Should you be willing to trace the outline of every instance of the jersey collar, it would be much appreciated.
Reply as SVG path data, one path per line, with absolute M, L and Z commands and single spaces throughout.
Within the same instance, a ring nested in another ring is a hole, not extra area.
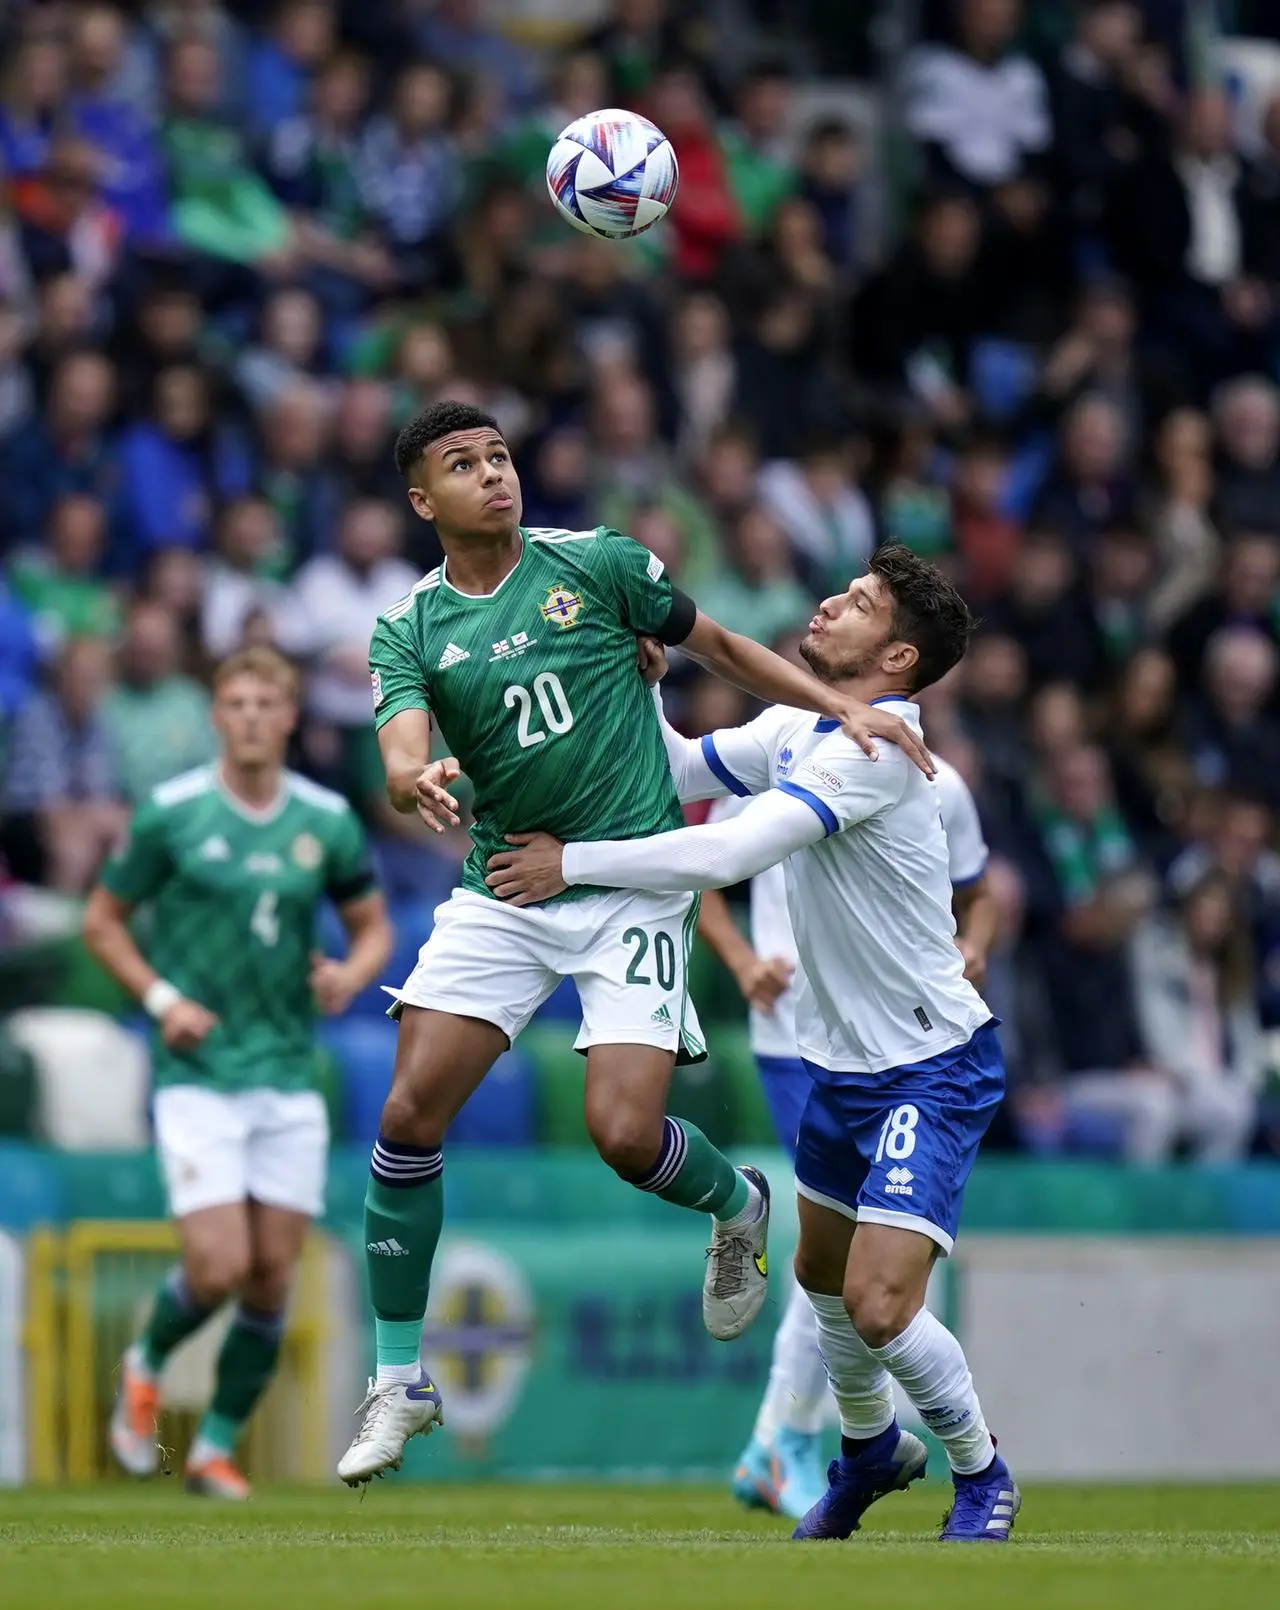
M 471 601 L 481 601 L 494 598 L 519 570 L 528 549 L 528 539 L 522 525 L 518 528 L 521 544 L 519 554 L 515 563 L 494 589 L 487 593 L 477 594 L 466 593 L 459 590 L 450 582 L 447 572 L 447 558 L 443 560 L 440 569 L 442 585 L 459 597 Z
M 835 718 L 819 718 L 815 723 L 813 730 L 818 733 L 827 733 L 837 730 L 841 723 Z M 893 702 L 911 702 L 907 695 L 882 695 L 867 702 L 872 706 L 876 706 Z
M 285 807 L 289 796 L 287 777 L 282 773 L 278 790 L 274 800 L 262 807 L 255 807 L 234 794 L 227 785 L 223 776 L 221 765 L 215 767 L 214 775 L 217 788 L 225 804 L 244 819 L 257 825 L 263 825 L 277 818 Z

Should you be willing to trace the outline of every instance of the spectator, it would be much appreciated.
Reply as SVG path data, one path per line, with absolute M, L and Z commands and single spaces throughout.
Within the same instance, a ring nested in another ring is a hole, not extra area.
M 120 627 L 119 603 L 101 576 L 106 544 L 106 515 L 102 504 L 84 494 L 70 493 L 60 498 L 51 509 L 46 545 L 18 553 L 9 566 L 9 579 L 15 594 L 29 610 L 43 657 L 53 656 L 69 638 L 98 637 L 111 641 Z
M 72 352 L 89 349 L 100 341 L 104 323 L 94 286 L 90 281 L 71 271 L 50 274 L 39 284 L 35 333 L 25 351 L 26 368 L 40 406 L 47 406 L 51 377 L 62 359 Z
M 0 745 L 4 739 L 6 727 L 22 706 L 30 690 L 37 664 L 37 644 L 32 624 L 25 608 L 13 592 L 4 576 L 0 573 Z
M 1184 744 L 1176 703 L 1177 682 L 1174 664 L 1160 649 L 1149 647 L 1140 649 L 1125 666 L 1113 694 L 1105 732 L 1118 805 L 1146 859 L 1157 865 L 1168 865 L 1187 814 L 1195 778 Z
M 284 537 L 277 558 L 281 580 L 290 575 L 302 559 L 330 545 L 339 515 L 339 488 L 326 463 L 331 433 L 330 409 L 323 393 L 310 382 L 292 384 L 267 405 L 261 417 L 259 451 L 253 479 L 254 488 L 271 504 Z
M 109 361 L 93 351 L 81 351 L 63 357 L 52 377 L 45 414 L 17 433 L 3 449 L 0 483 L 0 528 L 11 541 L 36 543 L 44 531 L 53 503 L 64 493 L 81 492 L 111 506 L 118 480 L 115 452 L 107 428 L 115 403 L 115 374 Z
M 121 516 L 132 546 L 123 562 L 131 572 L 147 562 L 151 551 L 170 544 L 199 549 L 207 543 L 215 500 L 246 490 L 249 462 L 226 430 L 217 423 L 205 371 L 193 365 L 176 364 L 156 372 L 150 420 L 133 425 L 120 440 Z
M 758 316 L 738 346 L 735 412 L 755 430 L 763 457 L 793 459 L 814 431 L 828 435 L 844 415 L 822 373 L 823 356 L 828 350 L 827 336 L 812 297 L 797 289 L 782 287 L 767 294 L 760 307 Z
M 1221 456 L 1218 491 L 1213 507 L 1220 527 L 1230 535 L 1248 529 L 1280 535 L 1280 393 L 1269 379 L 1254 374 L 1225 383 L 1213 398 L 1213 416 L 1219 440 Z
M 247 141 L 239 127 L 224 120 L 218 109 L 220 85 L 217 49 L 199 36 L 179 36 L 170 47 L 166 71 L 166 113 L 162 136 L 173 187 L 172 221 L 176 235 L 187 247 L 216 260 L 253 266 L 265 272 L 285 270 L 293 265 L 296 242 L 287 212 L 251 166 Z
M 671 370 L 677 408 L 676 442 L 679 453 L 686 459 L 696 455 L 705 445 L 713 432 L 725 424 L 736 392 L 736 366 L 730 343 L 730 325 L 724 304 L 708 292 L 693 291 L 685 299 L 673 319 Z
M 696 590 L 716 571 L 717 559 L 715 534 L 703 511 L 675 471 L 669 453 L 656 437 L 652 391 L 636 376 L 620 374 L 601 387 L 592 414 L 596 432 L 596 451 L 593 462 L 593 493 L 602 523 L 625 530 L 637 507 L 655 505 L 669 513 L 678 524 L 686 555 L 686 582 Z
M 402 284 L 415 284 L 436 279 L 443 269 L 442 236 L 459 202 L 459 172 L 456 154 L 447 131 L 452 86 L 444 73 L 428 63 L 418 62 L 404 68 L 396 82 L 389 113 L 373 118 L 364 133 L 357 156 L 361 204 L 385 238 L 396 260 Z
M 404 496 L 403 484 L 395 467 L 391 416 L 392 394 L 387 383 L 372 379 L 352 379 L 340 390 L 334 422 L 334 440 L 330 463 L 339 484 L 339 494 L 344 503 L 356 497 L 366 497 L 399 506 Z
M 1149 540 L 1138 530 L 1122 524 L 1104 533 L 1095 546 L 1089 572 L 1089 601 L 1096 652 L 1094 679 L 1108 684 L 1117 670 L 1149 640 L 1147 601 L 1155 574 L 1155 552 Z
M 612 104 L 622 106 L 631 105 L 649 90 L 658 69 L 684 56 L 681 27 L 671 15 L 669 0 L 612 0 L 608 19 L 585 38 L 584 46 L 604 60 L 612 82 Z
M 1206 648 L 1219 629 L 1229 625 L 1246 627 L 1269 638 L 1280 648 L 1280 628 L 1276 620 L 1277 599 L 1280 594 L 1280 538 L 1263 533 L 1244 532 L 1229 543 L 1217 587 L 1190 608 L 1169 631 L 1166 644 L 1178 670 L 1180 688 L 1184 695 L 1194 695 L 1200 684 Z
M 705 93 L 695 73 L 686 67 L 668 67 L 661 72 L 652 86 L 652 116 L 668 137 L 676 153 L 680 170 L 681 204 L 672 211 L 668 221 L 674 243 L 673 255 L 676 272 L 683 280 L 708 282 L 720 268 L 725 252 L 743 234 L 743 220 L 731 186 L 730 170 L 716 135 Z
M 160 782 L 212 759 L 216 751 L 208 694 L 202 686 L 180 673 L 181 636 L 177 619 L 167 608 L 152 602 L 137 602 L 129 612 L 119 656 L 119 679 L 102 703 L 102 718 L 115 756 L 121 793 L 133 804 L 141 803 Z
M 1188 743 L 1198 780 L 1209 787 L 1227 788 L 1266 800 L 1273 810 L 1280 805 L 1280 723 L 1269 713 L 1276 691 L 1280 660 L 1274 641 L 1247 626 L 1223 626 L 1207 642 L 1204 658 L 1204 693 L 1193 708 Z
M 1175 357 L 1181 358 L 1190 384 L 1202 398 L 1217 381 L 1256 366 L 1256 352 L 1276 323 L 1270 293 L 1254 271 L 1258 244 L 1249 230 L 1251 214 L 1241 201 L 1245 170 L 1232 145 L 1229 107 L 1219 91 L 1206 89 L 1191 96 L 1171 154 L 1154 155 L 1138 167 L 1117 205 L 1116 247 L 1123 263 L 1148 294 L 1154 324 Z
M 1125 421 L 1116 405 L 1105 396 L 1088 394 L 1073 405 L 1063 420 L 1058 459 L 1036 504 L 1036 522 L 1061 532 L 1081 558 L 1089 558 L 1103 530 L 1131 520 L 1136 504 L 1136 489 L 1131 471 L 1132 442 Z
M 279 0 L 274 9 L 271 29 L 249 49 L 246 65 L 246 103 L 251 131 L 267 135 L 288 119 L 297 117 L 306 106 L 314 76 L 333 48 L 335 37 L 335 11 L 333 0 Z
M 895 437 L 885 477 L 877 499 L 881 526 L 888 539 L 906 546 L 924 558 L 936 560 L 953 547 L 950 500 L 941 480 L 936 436 L 926 416 L 914 410 L 908 413 Z
M 31 419 L 34 401 L 33 377 L 30 366 L 22 361 L 23 319 L 18 307 L 0 302 L 0 443 L 4 442 L 24 427 Z
M 119 265 L 123 234 L 122 219 L 98 197 L 101 178 L 99 158 L 92 146 L 77 138 L 59 135 L 50 143 L 44 165 L 38 172 L 18 181 L 14 187 L 14 207 L 27 263 L 34 280 L 71 272 L 90 282 L 99 294 Z
M 495 29 L 486 24 L 481 0 L 437 0 L 436 4 L 416 21 L 414 39 L 420 54 L 457 74 L 494 85 L 498 92 L 498 114 L 503 121 L 524 108 L 532 96 L 533 80 L 525 57 Z M 603 104 L 597 100 L 587 111 Z
M 121 220 L 126 238 L 134 245 L 161 244 L 169 238 L 168 205 L 160 147 L 151 118 L 118 92 L 127 39 L 123 15 L 113 5 L 93 4 L 80 11 L 74 22 L 71 57 L 73 93 L 68 106 L 70 126 L 96 154 L 100 197 Z
M 800 194 L 813 207 L 819 219 L 824 253 L 843 274 L 850 275 L 862 266 L 865 251 L 861 235 L 864 152 L 862 138 L 849 124 L 839 117 L 818 119 L 807 129 L 800 159 Z
M 0 167 L 9 176 L 18 180 L 40 172 L 45 164 L 66 91 L 67 63 L 65 48 L 54 36 L 31 36 L 15 50 L 4 78 L 4 92 L 0 112 Z
M 295 287 L 282 287 L 273 291 L 263 307 L 258 341 L 243 352 L 234 365 L 235 380 L 250 409 L 257 412 L 291 385 L 309 379 L 321 379 L 324 366 L 322 347 L 324 331 L 322 311 L 316 299 L 305 290 Z
M 832 592 L 847 589 L 850 579 L 864 570 L 876 542 L 871 505 L 855 480 L 853 447 L 847 439 L 812 432 L 802 446 L 797 461 L 777 460 L 765 465 L 760 474 L 760 493 L 763 503 L 781 525 L 811 584 L 820 591 Z
M 925 408 L 938 424 L 954 429 L 966 423 L 972 406 L 965 390 L 970 370 L 970 352 L 976 334 L 994 324 L 993 276 L 982 252 L 982 225 L 976 208 L 967 197 L 950 191 L 930 199 L 920 211 L 912 236 L 854 297 L 850 311 L 851 338 L 849 356 L 854 372 L 895 396 L 908 397 Z
M 1107 1128 L 1119 1125 L 1121 1146 L 1133 1160 L 1152 1160 L 1152 1110 L 1163 1112 L 1164 1077 L 1144 1065 L 1127 955 L 1132 932 L 1153 905 L 1154 883 L 1139 861 L 1131 836 L 1116 807 L 1106 757 L 1096 748 L 1077 746 L 1052 756 L 1031 808 L 1037 849 L 1026 865 L 1032 934 L 1042 970 L 1048 1008 L 1065 1079 L 1063 1088 L 1068 1111 L 1089 1147 L 1108 1144 Z
M 1168 1079 L 1163 1135 L 1155 1121 L 1157 1108 L 1149 1114 L 1141 1161 L 1167 1159 L 1177 1141 L 1185 1140 L 1196 1160 L 1219 1165 L 1241 1159 L 1255 1129 L 1257 1096 L 1263 1074 L 1261 1031 L 1253 991 L 1252 959 L 1247 927 L 1240 921 L 1233 885 L 1223 874 L 1209 871 L 1183 891 L 1173 910 L 1150 913 L 1133 935 L 1131 954 L 1139 1027 L 1145 1058 Z
M 783 199 L 794 191 L 797 179 L 787 155 L 786 139 L 792 100 L 790 75 L 782 61 L 764 59 L 749 68 L 738 85 L 734 96 L 735 120 L 722 131 L 721 144 L 727 163 L 730 188 L 747 235 L 761 237 Z
M 1054 532 L 1037 528 L 1029 532 L 1017 551 L 1005 590 L 988 606 L 985 617 L 991 628 L 1009 635 L 1021 648 L 1029 684 L 1033 689 L 1058 677 L 1084 686 L 1093 680 L 1096 651 L 1078 560 L 1064 540 Z
M 920 45 L 908 57 L 903 88 L 907 129 L 921 144 L 929 177 L 936 182 L 960 181 L 982 194 L 1040 172 L 1052 138 L 1045 81 L 1035 64 L 1012 48 L 1020 20 L 1020 0 L 957 0 L 954 45 Z
M 962 446 L 955 459 L 952 485 L 950 525 L 958 552 L 964 562 L 967 589 L 979 602 L 993 599 L 1008 585 L 1018 554 L 1022 524 L 1008 509 L 1009 454 L 996 437 L 976 435 Z
M 43 884 L 66 894 L 84 895 L 126 823 L 109 730 L 103 711 L 110 675 L 109 650 L 99 639 L 73 639 L 62 649 L 51 690 L 31 692 L 17 713 L 9 744 L 0 823 L 0 845 L 12 876 L 20 882 Z
M 804 624 L 813 614 L 813 598 L 797 579 L 786 536 L 771 513 L 759 506 L 747 510 L 728 534 L 727 567 L 704 589 L 702 601 L 707 612 L 727 627 L 765 644 Z
M 1156 438 L 1155 454 L 1157 481 L 1150 512 L 1159 570 L 1158 580 L 1148 600 L 1148 618 L 1153 630 L 1162 633 L 1213 587 L 1221 557 L 1219 536 L 1209 514 L 1214 492 L 1211 431 L 1206 416 L 1191 408 L 1172 410 L 1161 423 Z
M 280 573 L 280 551 L 284 542 L 273 510 L 262 497 L 247 494 L 227 502 L 218 519 L 215 551 L 205 566 L 200 617 L 200 636 L 203 650 L 212 662 L 226 657 L 242 643 L 246 622 L 252 614 L 263 613 L 271 620 L 273 632 L 283 594 L 283 587 L 271 577 Z
M 197 364 L 201 361 L 203 308 L 189 277 L 177 269 L 156 268 L 140 283 L 138 298 L 131 316 L 116 328 L 112 345 L 119 371 L 121 411 L 133 419 L 150 409 L 157 370 L 171 366 Z
M 1140 155 L 1139 136 L 1134 127 L 1141 114 L 1125 79 L 1142 31 L 1141 8 L 1131 0 L 1086 0 L 1078 7 L 1075 37 L 1063 50 L 1050 86 L 1055 136 L 1053 157 L 1058 182 L 1074 224 L 1096 243 L 1107 218 L 1111 197 Z
M 340 526 L 336 553 L 315 557 L 302 567 L 277 615 L 279 640 L 286 652 L 309 663 L 304 704 L 310 720 L 338 730 L 342 740 L 344 781 L 356 798 L 377 792 L 377 750 L 369 745 L 368 641 L 379 614 L 412 589 L 419 574 L 400 557 L 403 520 L 399 508 L 369 498 L 349 503 Z

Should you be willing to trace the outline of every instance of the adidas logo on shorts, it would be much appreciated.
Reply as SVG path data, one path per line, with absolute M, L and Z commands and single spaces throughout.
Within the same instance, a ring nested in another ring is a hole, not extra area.
M 385 1240 L 368 1242 L 366 1246 L 367 1251 L 376 1254 L 395 1257 L 408 1256 L 408 1249 L 404 1248 L 394 1237 Z
M 670 1025 L 672 1024 L 671 1014 L 667 1005 L 664 1003 L 651 1013 L 650 1021 L 655 1024 Z
M 469 651 L 464 650 L 452 642 L 448 642 L 438 664 L 437 670 L 444 670 L 471 658 Z

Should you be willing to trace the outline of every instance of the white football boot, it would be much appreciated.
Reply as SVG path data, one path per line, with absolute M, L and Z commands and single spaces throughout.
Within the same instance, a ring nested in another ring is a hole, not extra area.
M 770 1212 L 770 1189 L 764 1174 L 750 1166 L 738 1170 L 759 1195 L 759 1212 L 749 1224 L 732 1226 L 713 1220 L 712 1243 L 708 1249 L 703 1289 L 703 1314 L 705 1330 L 716 1340 L 732 1340 L 742 1334 L 757 1316 L 767 1297 L 767 1236 Z
M 389 1469 L 400 1469 L 405 1444 L 415 1435 L 429 1435 L 437 1425 L 443 1425 L 442 1396 L 425 1371 L 421 1371 L 417 1382 L 392 1381 L 380 1384 L 371 1379 L 366 1397 L 357 1413 L 364 1413 L 360 1428 L 337 1467 L 337 1475 L 349 1486 L 358 1486 Z

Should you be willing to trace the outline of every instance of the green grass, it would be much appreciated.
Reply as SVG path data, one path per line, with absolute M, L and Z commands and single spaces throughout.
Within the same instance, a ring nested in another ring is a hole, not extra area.
M 383 1610 L 741 1610 L 980 1610 L 1220 1610 L 1280 1605 L 1280 1488 L 1263 1486 L 1031 1488 L 1012 1545 L 944 1548 L 931 1539 L 946 1492 L 938 1485 L 887 1500 L 872 1512 L 865 1531 L 845 1545 L 788 1545 L 786 1526 L 770 1517 L 744 1514 L 720 1490 L 411 1486 L 388 1481 L 359 1497 L 341 1490 L 265 1490 L 248 1506 L 217 1506 L 187 1498 L 171 1484 L 0 1494 L 0 1603 L 15 1610 L 259 1610 Z

